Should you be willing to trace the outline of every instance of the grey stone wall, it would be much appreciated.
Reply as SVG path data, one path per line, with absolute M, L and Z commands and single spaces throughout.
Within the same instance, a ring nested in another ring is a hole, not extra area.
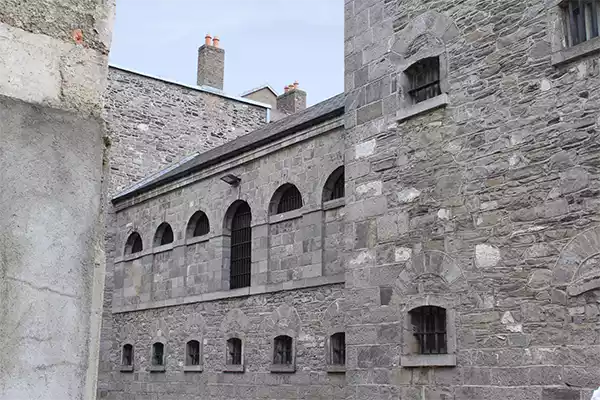
M 180 160 L 185 156 L 197 152 L 203 152 L 256 129 L 266 122 L 267 108 L 245 103 L 222 96 L 111 67 L 109 70 L 107 90 L 105 96 L 105 116 L 111 141 L 111 193 L 114 194 L 125 187 Z
M 104 263 L 103 179 L 107 174 L 104 122 L 101 117 L 101 96 L 106 83 L 108 52 L 111 42 L 114 1 L 93 2 L 43 1 L 27 2 L 9 0 L 0 2 L 0 156 L 0 347 L 0 400 L 70 400 L 93 399 L 96 391 Z
M 594 260 L 598 251 L 598 111 L 599 63 L 595 54 L 553 66 L 550 41 L 557 26 L 550 22 L 559 2 L 509 0 L 493 2 L 346 0 L 346 168 L 346 313 L 348 317 L 348 384 L 357 399 L 382 399 L 590 399 L 592 389 L 600 386 L 597 312 L 599 268 Z M 446 367 L 426 367 L 441 360 L 426 357 L 421 368 L 408 367 L 416 359 L 406 344 L 413 338 L 407 313 L 417 305 L 440 305 L 448 309 L 448 339 L 457 342 Z M 406 90 L 403 72 L 418 59 L 435 55 L 440 57 L 443 95 L 425 104 L 413 105 Z
M 343 285 L 331 285 L 326 287 L 202 303 L 114 315 L 113 340 L 109 350 L 110 366 L 99 386 L 99 399 L 121 400 L 159 397 L 167 399 L 256 399 L 260 398 L 287 399 L 347 399 L 344 374 L 327 374 L 325 341 L 333 320 L 339 320 L 338 310 L 343 293 Z M 270 373 L 273 339 L 281 329 L 293 332 L 296 357 L 296 373 Z M 242 337 L 244 349 L 244 373 L 225 372 L 225 343 L 229 336 Z M 185 372 L 185 344 L 190 340 L 197 340 L 202 343 L 201 372 Z M 165 372 L 149 372 L 151 345 L 157 341 L 164 342 L 166 349 L 166 361 Z M 121 346 L 127 343 L 134 344 L 134 369 L 132 373 L 120 372 Z

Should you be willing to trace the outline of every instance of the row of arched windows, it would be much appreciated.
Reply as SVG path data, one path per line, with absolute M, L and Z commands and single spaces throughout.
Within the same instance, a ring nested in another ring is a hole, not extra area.
M 231 234 L 230 275 L 230 289 L 250 286 L 251 246 L 252 241 L 251 222 L 252 218 L 250 206 L 245 201 L 236 201 L 227 211 L 225 224 Z M 302 195 L 295 185 L 286 183 L 276 191 L 269 205 L 270 214 L 279 214 L 298 209 L 303 206 Z M 323 192 L 323 201 L 335 200 L 344 197 L 344 166 L 338 168 L 331 174 L 326 183 Z M 203 236 L 210 232 L 210 227 L 207 215 L 201 211 L 197 211 L 189 220 L 186 230 L 186 238 Z M 174 233 L 169 223 L 163 222 L 157 228 L 153 242 L 154 248 L 174 242 Z M 132 232 L 125 243 L 124 255 L 128 255 L 143 251 L 142 238 L 138 232 Z
M 280 335 L 274 338 L 273 343 L 272 365 L 277 366 L 289 366 L 294 364 L 295 355 L 292 337 L 285 335 Z M 330 336 L 329 341 L 327 359 L 327 364 L 335 366 L 345 366 L 346 351 L 345 332 L 338 332 Z M 226 353 L 225 358 L 227 366 L 238 366 L 243 364 L 243 344 L 241 338 L 233 337 L 227 340 L 226 345 Z M 197 340 L 191 340 L 186 343 L 185 350 L 185 366 L 190 367 L 199 366 L 201 363 L 201 353 L 200 342 Z M 152 345 L 151 362 L 152 367 L 164 367 L 166 355 L 164 342 L 156 342 Z M 128 343 L 122 347 L 121 367 L 132 367 L 130 368 L 122 368 L 122 371 L 133 371 L 134 357 L 134 348 L 132 344 Z

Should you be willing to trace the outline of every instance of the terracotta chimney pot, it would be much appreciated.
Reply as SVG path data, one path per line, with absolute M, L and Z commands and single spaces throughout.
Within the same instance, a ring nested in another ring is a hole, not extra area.
M 217 48 L 219 48 L 219 44 L 220 40 L 216 35 L 213 39 L 213 46 Z
M 287 93 L 289 89 L 289 86 L 285 86 L 284 88 L 284 92 L 286 92 Z
M 293 85 L 295 90 L 296 89 L 297 89 L 299 85 L 299 82 L 296 80 Z
M 205 44 L 206 46 L 210 46 L 211 45 L 211 41 L 212 37 L 207 33 L 205 37 Z

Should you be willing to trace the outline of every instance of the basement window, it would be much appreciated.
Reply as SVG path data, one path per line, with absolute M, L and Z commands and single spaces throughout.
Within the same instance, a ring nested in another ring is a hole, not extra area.
M 561 7 L 563 16 L 566 44 L 568 48 L 579 44 L 599 36 L 600 26 L 600 0 L 569 0 L 562 3 Z
M 434 97 L 441 95 L 440 74 L 440 62 L 439 57 L 430 57 L 418 61 L 409 67 L 405 72 L 406 75 L 409 81 L 408 93 L 414 104 L 419 103 Z

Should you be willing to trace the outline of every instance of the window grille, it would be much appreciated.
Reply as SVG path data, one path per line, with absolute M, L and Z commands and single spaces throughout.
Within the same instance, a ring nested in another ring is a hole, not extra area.
M 251 268 L 251 243 L 252 239 L 251 230 L 251 210 L 247 203 L 243 203 L 237 209 L 232 220 L 231 237 L 231 251 L 230 274 L 230 288 L 233 289 L 250 286 Z
M 331 351 L 330 358 L 332 364 L 337 365 L 345 365 L 345 333 L 341 333 L 336 333 L 330 337 L 330 347 Z
M 331 197 L 332 201 L 334 199 L 342 198 L 345 196 L 344 189 L 344 174 L 342 171 L 342 173 L 337 179 L 334 183 Z
M 227 352 L 226 363 L 229 365 L 241 365 L 242 355 L 242 343 L 241 339 L 235 338 L 230 338 L 227 342 Z
M 159 246 L 168 244 L 173 242 L 174 236 L 171 226 L 167 223 L 162 223 L 157 229 L 155 237 L 155 246 Z
M 444 308 L 432 306 L 422 306 L 410 312 L 415 336 L 417 340 L 419 348 L 419 354 L 447 354 L 446 310 Z
M 600 0 L 566 0 L 562 6 L 567 46 L 574 46 L 583 42 L 599 36 L 600 24 Z
M 125 248 L 125 255 L 133 254 L 134 253 L 141 252 L 143 248 L 141 236 L 137 232 L 133 232 L 129 237 L 127 240 Z
M 287 365 L 292 364 L 292 338 L 288 336 L 277 336 L 274 341 L 274 352 L 273 363 L 276 364 Z
M 164 345 L 158 342 L 153 344 L 152 361 L 152 365 L 159 366 L 165 365 L 164 364 Z
M 126 344 L 123 346 L 122 359 L 122 365 L 125 366 L 132 366 L 133 364 L 133 346 L 130 344 Z
M 415 104 L 437 96 L 441 94 L 440 77 L 440 68 L 439 57 L 431 57 L 418 61 L 406 70 L 406 75 L 408 76 L 410 84 L 409 94 Z
M 294 186 L 290 185 L 282 194 L 277 207 L 277 212 L 278 214 L 298 209 L 302 207 L 302 198 L 300 193 L 298 189 Z
M 192 217 L 188 225 L 188 236 L 195 237 L 202 236 L 208 234 L 210 230 L 209 222 L 208 218 L 204 212 L 198 211 Z
M 192 340 L 187 343 L 186 348 L 187 346 L 187 354 L 186 365 L 193 366 L 201 365 L 200 364 L 200 345 L 199 341 L 193 340 Z

